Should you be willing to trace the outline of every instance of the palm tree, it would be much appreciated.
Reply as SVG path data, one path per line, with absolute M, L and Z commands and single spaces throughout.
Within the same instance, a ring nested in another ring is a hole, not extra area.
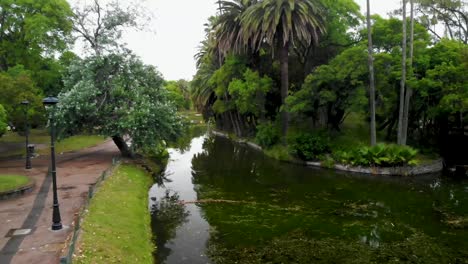
M 375 100 L 375 84 L 373 54 L 372 32 L 370 14 L 370 0 L 367 0 L 367 20 L 368 42 L 368 62 L 370 78 L 370 102 L 371 124 L 371 146 L 375 146 L 377 142 L 376 135 L 376 120 L 375 113 L 376 109 Z
M 319 0 L 264 0 L 254 5 L 250 6 L 244 13 L 241 18 L 241 32 L 240 39 L 245 46 L 252 47 L 257 50 L 265 43 L 269 44 L 273 48 L 278 50 L 281 67 L 281 95 L 283 108 L 281 111 L 283 142 L 285 145 L 289 122 L 289 114 L 286 108 L 286 100 L 288 96 L 289 82 L 289 47 L 294 45 L 295 41 L 306 43 L 307 45 L 318 44 L 319 36 L 325 32 L 325 29 L 323 21 L 324 17 L 322 5 Z
M 220 15 L 217 22 L 214 25 L 215 36 L 217 43 L 217 47 L 224 57 L 229 52 L 241 53 L 246 50 L 248 47 L 244 45 L 241 32 L 242 27 L 241 18 L 245 11 L 251 6 L 255 5 L 259 1 L 255 0 L 236 0 L 232 1 L 219 1 Z

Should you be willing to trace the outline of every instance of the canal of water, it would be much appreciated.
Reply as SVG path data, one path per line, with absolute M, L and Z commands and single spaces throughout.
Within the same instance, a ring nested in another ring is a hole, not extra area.
M 205 135 L 196 135 L 179 148 L 170 149 L 170 159 L 161 183 L 153 185 L 149 193 L 152 212 L 153 229 L 157 246 L 155 257 L 157 263 L 384 263 L 392 262 L 415 263 L 468 263 L 468 181 L 451 180 L 441 175 L 431 175 L 410 178 L 360 175 L 335 172 L 331 170 L 315 169 L 281 162 L 266 157 L 262 153 L 224 138 Z

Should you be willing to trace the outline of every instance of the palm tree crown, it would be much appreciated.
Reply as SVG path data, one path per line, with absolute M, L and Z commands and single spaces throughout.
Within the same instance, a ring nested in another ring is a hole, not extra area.
M 242 37 L 245 45 L 253 45 L 258 49 L 264 41 L 272 46 L 276 46 L 274 41 L 278 41 L 284 46 L 295 41 L 302 41 L 308 44 L 317 43 L 320 35 L 325 32 L 325 28 L 323 20 L 323 8 L 320 2 L 316 0 L 264 0 L 246 10 L 241 19 L 242 25 Z

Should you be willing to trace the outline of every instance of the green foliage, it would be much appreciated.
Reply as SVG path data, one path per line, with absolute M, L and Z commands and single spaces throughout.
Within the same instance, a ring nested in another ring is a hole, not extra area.
M 319 67 L 311 74 L 307 76 L 301 90 L 291 95 L 288 99 L 288 104 L 292 113 L 308 116 L 312 117 L 319 127 L 324 127 L 330 124 L 336 127 L 340 124 L 346 111 L 353 106 L 358 107 L 366 104 L 365 87 L 368 77 L 367 61 L 366 47 L 360 45 L 348 49 L 336 57 L 327 65 L 323 65 Z M 328 118 L 323 118 L 323 111 Z
M 73 14 L 67 0 L 43 0 L 39 1 L 25 0 L 4 0 L 0 2 L 0 11 L 1 15 L 0 26 L 0 71 L 7 71 L 11 68 L 21 65 L 30 72 L 29 75 L 34 85 L 48 95 L 56 95 L 62 89 L 61 77 L 64 68 L 55 57 L 65 50 L 70 42 L 72 26 L 71 18 Z
M 292 156 L 291 158 L 290 152 L 288 149 L 288 147 L 281 144 L 277 144 L 273 146 L 267 149 L 266 148 L 264 153 L 268 156 L 276 160 L 283 161 L 290 161 L 294 158 Z
M 154 67 L 143 64 L 139 58 L 129 53 L 96 57 L 92 57 L 74 62 L 69 70 L 69 75 L 65 77 L 65 91 L 59 95 L 60 103 L 57 110 L 59 126 L 65 134 L 73 134 L 83 131 L 92 131 L 105 136 L 117 137 L 130 136 L 133 149 L 140 149 L 144 147 L 156 147 L 166 141 L 174 138 L 181 133 L 182 123 L 174 105 L 168 99 L 167 90 L 163 88 L 163 80 L 160 74 Z
M 180 81 L 168 81 L 165 86 L 165 88 L 169 91 L 168 95 L 168 99 L 174 103 L 178 109 L 179 110 L 189 110 L 190 108 L 190 99 L 186 96 L 188 87 L 182 85 L 184 84 Z
M 414 82 L 414 84 L 421 96 L 426 102 L 430 102 L 428 111 L 434 117 L 439 117 L 457 113 L 468 109 L 468 80 L 466 76 L 468 69 L 468 46 L 456 41 L 443 40 L 427 51 L 427 69 L 423 78 Z
M 63 0 L 44 0 L 40 1 L 24 0 L 2 0 L 0 3 L 0 10 L 2 14 L 0 33 L 0 69 L 4 70 L 11 66 L 21 64 L 29 66 L 38 62 L 34 60 L 41 59 L 44 53 L 50 55 L 56 51 L 60 51 L 66 48 L 67 40 L 70 35 L 72 24 L 70 19 L 72 15 L 71 9 L 67 1 Z
M 265 114 L 265 97 L 266 93 L 272 89 L 273 83 L 272 79 L 266 76 L 260 77 L 259 73 L 255 72 L 250 69 L 246 69 L 243 75 L 243 79 L 233 79 L 229 84 L 228 90 L 233 99 L 234 103 L 238 110 L 242 114 L 251 114 L 257 117 Z
M 318 41 L 318 36 L 325 33 L 325 22 L 324 24 L 325 12 L 324 7 L 320 1 L 312 0 L 301 1 L 295 0 L 264 0 L 257 3 L 245 11 L 241 18 L 242 25 L 241 34 L 241 38 L 243 41 L 243 45 L 255 49 L 262 46 L 264 42 L 268 43 L 272 48 L 283 47 L 286 43 L 296 41 L 303 42 L 307 45 L 311 45 L 313 41 Z
M 380 144 L 372 147 L 365 146 L 357 147 L 349 151 L 337 151 L 334 155 L 335 160 L 341 163 L 356 166 L 371 166 L 388 167 L 412 165 L 417 165 L 416 157 L 418 153 L 418 151 L 408 146 Z
M 21 104 L 22 101 L 27 100 L 30 102 L 28 114 L 29 115 L 30 125 L 37 126 L 44 124 L 45 121 L 44 116 L 44 109 L 42 105 L 42 100 L 43 96 L 41 92 L 34 84 L 30 76 L 30 72 L 25 70 L 22 66 L 11 67 L 7 72 L 0 73 L 0 94 L 2 95 L 0 98 L 0 104 L 2 104 L 6 111 L 8 116 L 8 121 L 12 123 L 18 129 L 23 130 L 24 128 L 25 112 L 24 114 L 25 108 Z
M 246 63 L 242 58 L 233 56 L 229 56 L 226 60 L 222 67 L 214 72 L 209 81 L 210 86 L 214 87 L 213 91 L 217 98 L 214 104 L 213 109 L 216 113 L 223 113 L 230 110 L 234 109 L 235 105 L 230 99 L 228 92 L 228 87 L 232 80 L 242 78 L 243 74 L 246 69 Z
M 257 131 L 255 139 L 255 141 L 263 147 L 267 147 L 267 148 L 272 146 L 279 142 L 280 138 L 280 132 L 278 128 L 271 122 L 267 122 L 265 123 L 259 124 L 257 127 Z
M 372 26 L 373 36 L 373 43 L 379 53 L 383 52 L 394 53 L 401 53 L 402 29 L 402 20 L 395 17 L 392 17 L 387 19 L 383 18 L 378 15 L 373 15 L 372 18 L 374 21 Z M 414 34 L 414 47 L 416 57 L 418 53 L 430 44 L 430 36 L 426 29 L 420 23 L 415 23 Z M 365 29 L 360 32 L 361 38 L 367 40 L 367 30 Z M 410 22 L 408 21 L 407 39 L 410 39 Z
M 319 133 L 302 133 L 292 138 L 290 144 L 291 152 L 298 157 L 303 160 L 309 161 L 314 160 L 325 154 L 330 152 L 330 146 L 329 139 L 325 136 Z
M 321 163 L 322 166 L 326 168 L 333 169 L 335 165 L 335 160 L 331 157 L 327 156 Z
M 0 103 L 0 137 L 2 137 L 5 133 L 7 130 L 7 114 L 3 106 Z

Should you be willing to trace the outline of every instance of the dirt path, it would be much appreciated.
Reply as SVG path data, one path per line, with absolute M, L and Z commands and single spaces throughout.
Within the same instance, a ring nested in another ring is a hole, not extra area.
M 12 200 L 0 201 L 0 264 L 17 263 L 58 263 L 67 238 L 73 230 L 71 226 L 76 215 L 84 204 L 89 186 L 95 183 L 103 171 L 111 166 L 112 158 L 120 154 L 112 141 L 107 141 L 101 145 L 80 151 L 57 156 L 57 183 L 62 224 L 70 228 L 57 232 L 49 231 L 52 223 L 52 196 L 51 177 L 47 177 L 48 167 L 50 162 L 49 157 L 41 157 L 33 160 L 33 170 L 24 170 L 24 160 L 0 161 L 0 174 L 19 174 L 26 175 L 35 180 L 36 185 L 33 191 L 26 195 Z M 7 237 L 8 232 L 12 229 L 33 229 L 29 235 Z

